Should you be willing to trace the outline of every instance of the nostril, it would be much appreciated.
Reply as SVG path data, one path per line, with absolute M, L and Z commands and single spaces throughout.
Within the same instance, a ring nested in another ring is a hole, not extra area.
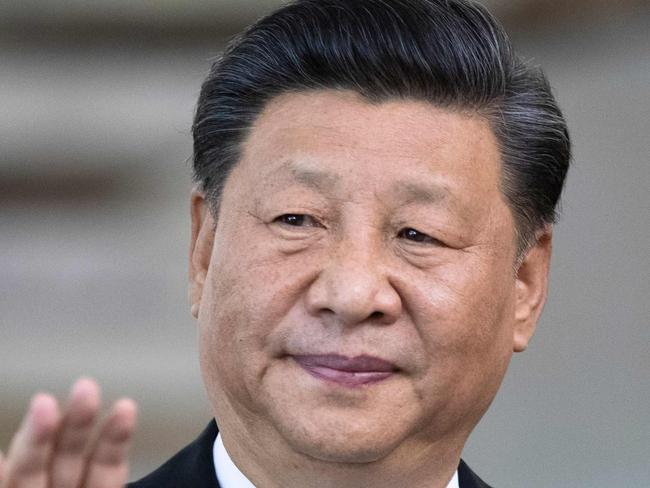
M 384 315 L 384 313 L 383 312 L 375 311 L 369 317 L 370 320 L 379 320 L 383 319 Z

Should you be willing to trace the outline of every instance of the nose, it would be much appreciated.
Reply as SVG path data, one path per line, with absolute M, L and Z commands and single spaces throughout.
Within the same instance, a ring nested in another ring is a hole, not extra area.
M 398 292 L 392 285 L 386 257 L 382 255 L 379 246 L 373 246 L 366 242 L 347 242 L 341 244 L 328 258 L 308 290 L 306 298 L 308 312 L 325 320 L 347 326 L 365 323 L 370 323 L 388 325 L 394 323 L 400 316 L 402 309 L 402 301 Z

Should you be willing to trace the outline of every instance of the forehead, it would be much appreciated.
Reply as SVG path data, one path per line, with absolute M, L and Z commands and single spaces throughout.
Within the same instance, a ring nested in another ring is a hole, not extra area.
M 400 100 L 371 103 L 353 92 L 328 90 L 285 94 L 272 100 L 258 118 L 244 144 L 240 166 L 251 178 L 268 185 L 285 185 L 288 181 L 319 186 L 323 189 L 344 188 L 347 181 L 354 182 L 355 190 L 360 190 L 358 184 L 361 180 L 367 190 L 388 188 L 413 198 L 429 198 L 431 194 L 442 193 L 452 198 L 462 198 L 464 193 L 474 198 L 500 191 L 500 153 L 488 122 L 476 115 L 439 108 L 422 101 Z

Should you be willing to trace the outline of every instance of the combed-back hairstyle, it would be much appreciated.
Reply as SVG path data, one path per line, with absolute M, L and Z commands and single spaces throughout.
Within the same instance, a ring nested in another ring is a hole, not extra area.
M 488 120 L 500 146 L 502 157 L 502 189 L 516 222 L 520 252 L 525 250 L 540 229 L 556 220 L 556 209 L 570 161 L 570 141 L 565 122 L 542 71 L 527 64 L 515 54 L 503 28 L 483 6 L 464 0 L 297 0 L 255 23 L 231 42 L 212 68 L 202 87 L 193 127 L 194 143 L 194 173 L 216 217 L 225 180 L 240 156 L 241 146 L 256 118 L 271 99 L 283 93 L 324 89 L 353 90 L 373 103 L 397 99 L 424 100 L 438 107 L 475 112 Z

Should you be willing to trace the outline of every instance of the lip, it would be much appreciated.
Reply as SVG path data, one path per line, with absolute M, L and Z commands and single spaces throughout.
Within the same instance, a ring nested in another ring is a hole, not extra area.
M 397 371 L 397 367 L 392 363 L 383 359 L 366 355 L 355 356 L 351 358 L 335 354 L 326 354 L 322 355 L 297 355 L 291 356 L 296 363 L 311 375 L 319 379 L 349 387 L 355 387 L 380 382 L 390 377 Z

